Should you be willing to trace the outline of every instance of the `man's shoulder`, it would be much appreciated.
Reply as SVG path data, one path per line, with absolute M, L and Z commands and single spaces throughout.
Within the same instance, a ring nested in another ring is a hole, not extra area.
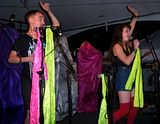
M 19 37 L 17 38 L 25 38 L 27 34 L 25 33 L 20 33 Z
M 24 41 L 29 41 L 30 40 L 27 34 L 25 33 L 21 33 L 17 39 L 15 40 L 19 41 L 23 40 Z

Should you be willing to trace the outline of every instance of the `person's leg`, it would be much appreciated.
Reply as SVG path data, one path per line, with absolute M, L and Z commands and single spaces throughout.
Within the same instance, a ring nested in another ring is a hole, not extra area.
M 130 91 L 119 91 L 118 93 L 120 105 L 119 109 L 114 112 L 113 115 L 113 122 L 115 122 L 119 120 L 124 117 L 124 116 L 128 114 L 130 105 L 129 100 L 130 102 Z
M 29 124 L 29 114 L 30 104 L 31 92 L 31 88 L 32 84 L 30 83 L 32 82 L 31 79 L 23 79 L 22 82 L 23 82 L 22 85 L 22 93 L 24 102 L 25 110 L 25 116 L 24 117 L 25 121 L 24 119 L 25 123 L 25 124 Z
M 130 104 L 130 110 L 128 116 L 127 124 L 133 124 L 138 112 L 138 108 L 136 107 L 134 107 L 134 97 L 131 93 Z
M 29 110 L 27 110 L 27 111 L 26 115 L 27 113 L 25 120 L 25 124 L 29 124 Z

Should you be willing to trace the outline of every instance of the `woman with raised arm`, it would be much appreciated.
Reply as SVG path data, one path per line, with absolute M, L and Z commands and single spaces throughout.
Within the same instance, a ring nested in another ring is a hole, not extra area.
M 131 70 L 133 59 L 134 61 L 136 49 L 139 47 L 139 42 L 137 39 L 133 41 L 133 48 L 131 48 L 128 44 L 129 41 L 133 31 L 134 30 L 138 15 L 139 15 L 137 10 L 136 10 L 130 6 L 127 7 L 132 16 L 132 19 L 130 23 L 128 24 L 123 24 L 119 26 L 118 26 L 113 35 L 113 40 L 112 51 L 117 69 L 116 75 L 115 86 L 116 90 L 118 94 L 119 100 L 119 109 L 114 112 L 113 113 L 113 122 L 116 122 L 121 119 L 127 115 L 128 115 L 128 117 L 127 124 L 132 124 L 134 121 L 136 117 L 138 110 L 139 109 L 133 106 L 134 92 L 134 87 L 132 87 L 132 90 L 126 90 L 125 88 L 125 84 L 127 80 Z

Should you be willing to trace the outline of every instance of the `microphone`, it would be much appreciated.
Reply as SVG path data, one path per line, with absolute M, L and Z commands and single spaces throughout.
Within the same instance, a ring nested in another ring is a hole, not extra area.
M 131 37 L 130 35 L 130 39 L 128 40 L 133 41 L 134 40 L 132 35 Z
M 15 15 L 13 13 L 10 17 L 8 24 L 10 27 L 15 28 L 14 19 L 15 19 Z
M 36 27 L 33 28 L 34 32 L 37 32 L 39 28 L 39 32 L 40 31 L 46 28 L 46 25 L 42 25 L 44 26 Z
M 37 32 L 39 28 L 40 33 L 41 32 L 47 28 L 52 28 L 50 29 L 54 32 L 55 36 L 61 36 L 62 35 L 62 31 L 60 27 L 54 26 L 49 26 L 51 27 L 44 25 L 40 27 L 34 27 L 33 31 L 34 30 L 36 32 Z
M 13 22 L 16 16 L 13 14 L 10 16 L 10 21 L 8 22 Z
M 56 36 L 61 36 L 62 35 L 62 31 L 60 27 L 56 26 L 52 27 L 52 29 L 53 33 L 54 32 Z

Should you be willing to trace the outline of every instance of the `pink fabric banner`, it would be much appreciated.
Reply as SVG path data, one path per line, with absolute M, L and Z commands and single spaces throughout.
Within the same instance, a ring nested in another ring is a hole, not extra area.
M 28 123 L 33 124 L 40 124 L 40 84 L 39 86 L 40 82 L 40 77 L 38 73 L 37 72 L 41 71 L 41 67 L 42 55 L 42 45 L 40 39 L 40 33 L 38 29 L 37 34 L 37 43 L 34 53 L 33 67 L 32 72 L 33 73 L 32 78 L 32 86 L 31 95 L 30 110 L 30 122 Z

